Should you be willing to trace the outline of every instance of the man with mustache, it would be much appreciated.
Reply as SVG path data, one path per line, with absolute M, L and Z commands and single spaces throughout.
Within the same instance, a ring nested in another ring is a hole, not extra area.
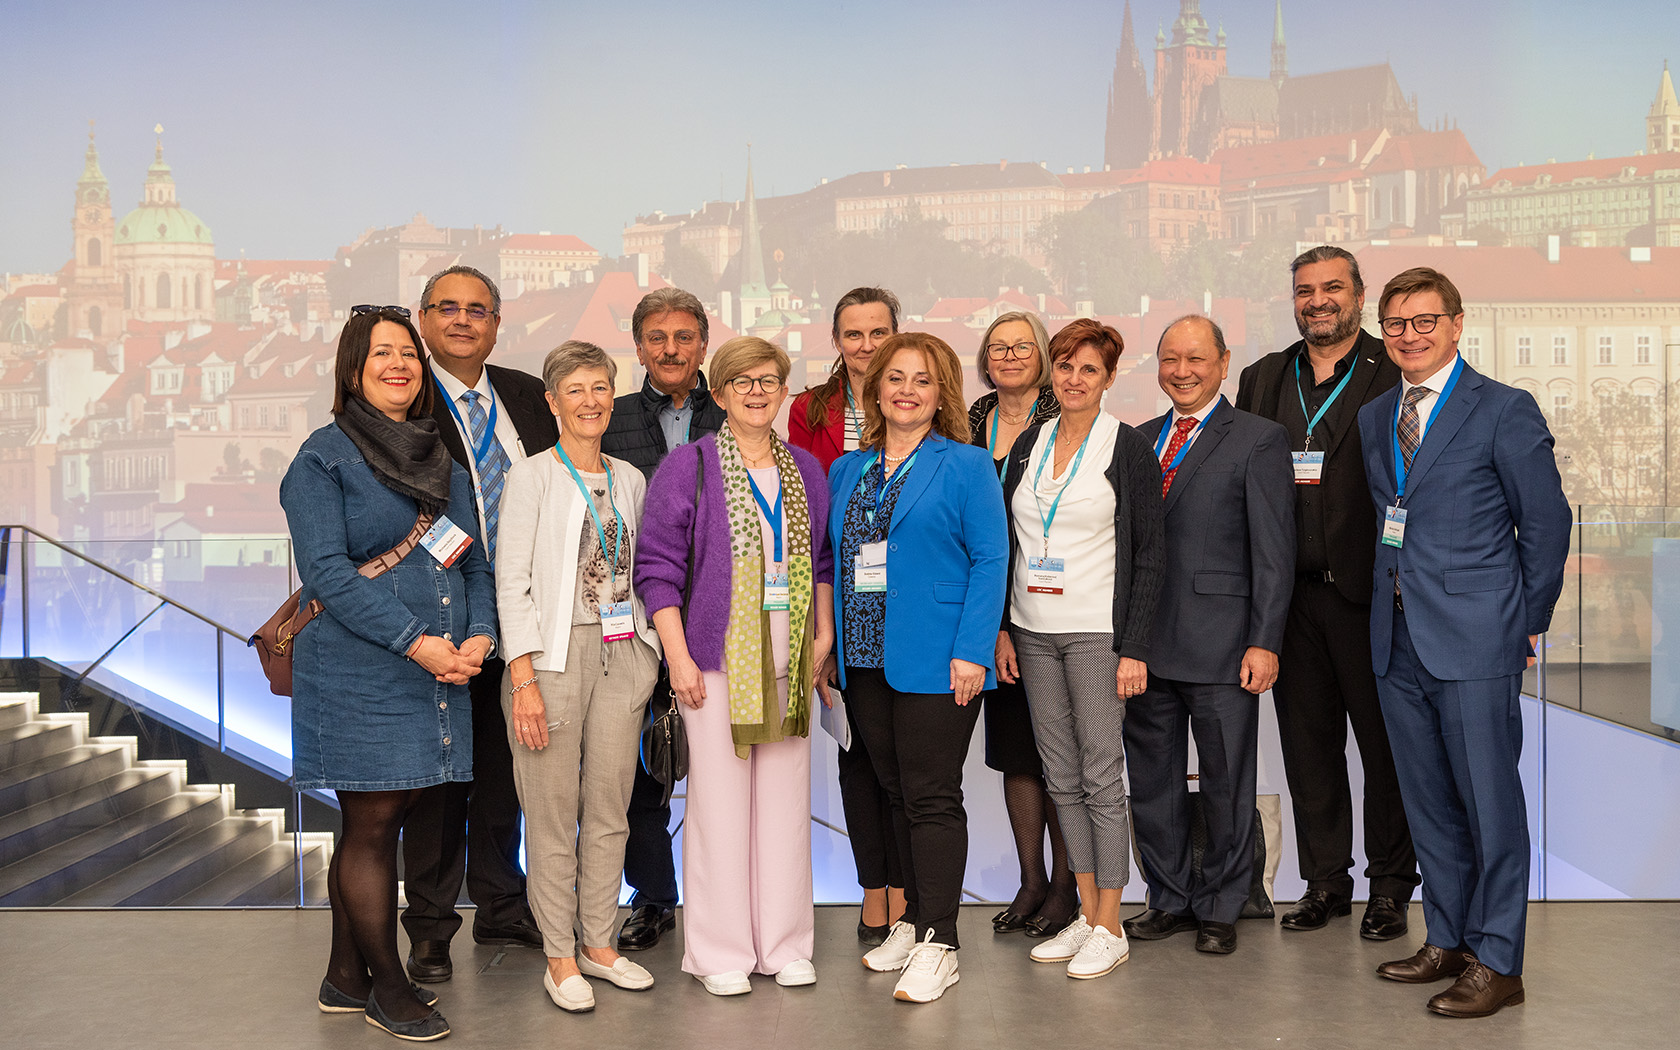
M 1281 423 L 1288 431 L 1295 462 L 1296 578 L 1273 695 L 1295 822 L 1299 866 L 1308 891 L 1280 921 L 1285 930 L 1319 930 L 1333 917 L 1352 914 L 1352 804 L 1346 760 L 1346 732 L 1351 721 L 1364 771 L 1364 823 L 1369 899 L 1359 933 L 1368 940 L 1389 940 L 1407 933 L 1407 904 L 1420 878 L 1368 652 L 1372 569 L 1377 528 L 1367 488 L 1357 416 L 1360 407 L 1391 389 L 1401 378 L 1380 340 L 1360 328 L 1365 289 L 1355 258 L 1343 249 L 1326 245 L 1305 252 L 1292 262 L 1295 320 L 1303 339 L 1250 365 L 1241 374 L 1236 406 Z
M 708 321 L 704 307 L 693 294 L 673 287 L 652 290 L 639 301 L 631 319 L 632 337 L 646 377 L 641 390 L 615 398 L 612 417 L 602 440 L 602 452 L 633 464 L 650 477 L 670 450 L 714 432 L 725 422 L 725 412 L 713 401 L 700 370 L 708 346 Z M 620 951 L 650 949 L 673 924 L 678 894 L 669 828 L 671 808 L 664 800 L 663 786 L 638 763 L 629 812 L 629 834 L 625 855 L 625 878 L 633 889 L 632 911 L 619 932 L 616 945 Z M 663 667 L 652 696 L 661 697 L 671 688 Z

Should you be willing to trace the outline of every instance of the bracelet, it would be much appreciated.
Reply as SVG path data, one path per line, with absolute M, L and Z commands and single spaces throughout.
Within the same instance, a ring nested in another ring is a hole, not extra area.
M 510 692 L 517 692 L 529 686 L 536 684 L 538 679 L 534 676 L 526 680 L 513 686 Z

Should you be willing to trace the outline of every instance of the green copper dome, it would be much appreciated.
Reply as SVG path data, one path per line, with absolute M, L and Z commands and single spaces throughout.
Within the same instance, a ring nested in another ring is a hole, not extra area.
M 125 216 L 117 226 L 114 241 L 116 245 L 159 243 L 213 245 L 212 233 L 194 213 L 178 205 L 142 205 Z

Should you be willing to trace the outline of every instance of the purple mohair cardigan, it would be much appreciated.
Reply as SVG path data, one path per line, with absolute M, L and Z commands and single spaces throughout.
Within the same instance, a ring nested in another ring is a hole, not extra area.
M 708 436 L 669 452 L 649 482 L 641 531 L 636 547 L 633 581 L 650 617 L 660 609 L 682 605 L 691 534 L 698 534 L 692 598 L 685 632 L 691 655 L 701 670 L 723 670 L 723 647 L 729 613 L 731 586 L 731 537 L 715 435 Z M 802 478 L 809 508 L 814 585 L 833 583 L 833 558 L 826 532 L 829 496 L 827 480 L 818 461 L 803 449 L 789 446 Z M 703 461 L 706 472 L 695 529 L 695 490 L 697 465 Z

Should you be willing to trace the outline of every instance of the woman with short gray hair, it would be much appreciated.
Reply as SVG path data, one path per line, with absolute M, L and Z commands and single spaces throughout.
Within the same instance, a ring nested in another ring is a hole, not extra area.
M 549 404 L 558 421 L 559 443 L 552 449 L 513 465 L 501 503 L 496 580 L 508 666 L 502 692 L 517 791 L 525 813 L 529 902 L 545 941 L 544 987 L 557 1006 L 572 1013 L 593 1009 L 594 996 L 586 974 L 630 990 L 650 989 L 654 979 L 644 968 L 620 956 L 611 945 L 628 830 L 627 815 L 645 706 L 656 676 L 658 640 L 632 587 L 632 574 L 647 485 L 640 470 L 602 455 L 600 441 L 612 414 L 617 364 L 596 345 L 570 340 L 549 353 L 542 370 Z M 578 952 L 573 929 L 582 930 L 583 948 Z

